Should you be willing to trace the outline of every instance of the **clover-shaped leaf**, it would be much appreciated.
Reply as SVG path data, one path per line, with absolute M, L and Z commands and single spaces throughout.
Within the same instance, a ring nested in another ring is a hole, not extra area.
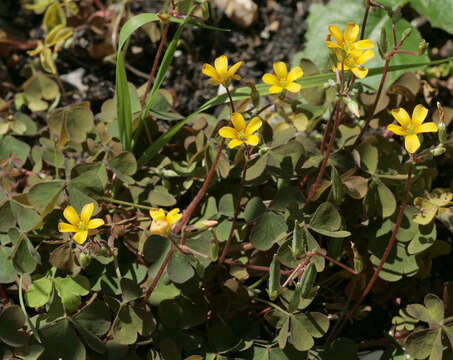
M 408 353 L 417 359 L 424 359 L 428 357 L 431 360 L 438 360 L 442 359 L 443 349 L 443 338 L 445 335 L 453 346 L 453 318 L 444 319 L 444 304 L 435 294 L 427 294 L 424 299 L 424 305 L 418 304 L 411 304 L 406 307 L 406 313 L 411 317 L 419 321 L 426 322 L 429 326 L 429 328 L 418 330 L 412 333 L 407 337 L 405 345 Z
M 340 229 L 342 222 L 341 217 L 338 211 L 334 205 L 328 202 L 325 202 L 320 205 L 315 212 L 309 224 L 309 228 L 316 232 L 326 236 L 338 238 L 342 238 L 347 237 L 351 235 L 351 233 Z
M 26 335 L 17 330 L 24 326 L 25 322 L 25 317 L 22 311 L 19 306 L 15 305 L 6 305 L 0 314 L 0 340 L 10 346 L 15 347 L 19 347 L 25 345 L 26 341 Z

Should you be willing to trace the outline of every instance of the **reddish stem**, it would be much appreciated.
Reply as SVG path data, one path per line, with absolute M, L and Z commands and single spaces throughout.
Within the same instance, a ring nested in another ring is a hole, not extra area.
M 243 166 L 241 182 L 238 197 L 238 202 L 237 202 L 233 219 L 229 235 L 226 244 L 218 261 L 217 268 L 224 262 L 230 246 L 234 234 L 235 226 L 240 210 L 241 204 L 241 200 L 243 193 L 246 175 L 247 171 L 247 167 L 250 157 L 250 150 L 246 147 L 246 155 L 244 161 L 244 166 Z
M 330 257 L 329 256 L 317 251 L 312 251 L 311 254 L 316 255 L 322 256 L 323 257 L 327 260 L 341 267 L 345 270 L 353 274 L 353 275 L 357 275 L 360 273 L 353 269 Z
M 336 102 L 336 103 L 329 118 L 328 122 L 324 131 L 320 150 L 323 155 L 325 148 L 325 144 L 327 140 L 328 131 L 330 130 L 331 124 L 334 116 L 337 110 L 338 106 L 338 102 Z
M 336 330 L 329 338 L 327 341 L 328 344 L 334 341 L 345 325 L 355 312 L 371 290 L 373 286 L 379 275 L 379 274 L 388 258 L 395 242 L 401 223 L 403 219 L 404 213 L 407 203 L 408 196 L 411 184 L 411 180 L 413 169 L 413 162 L 411 162 L 408 172 L 406 183 L 405 190 L 400 209 L 395 226 L 394 230 L 385 250 L 380 262 L 363 293 L 352 309 L 350 310 Z
M 175 250 L 176 249 L 172 246 L 168 252 L 165 258 L 151 284 L 143 298 L 142 303 L 146 304 L 150 296 L 156 287 L 167 265 L 170 260 L 172 255 Z
M 271 271 L 270 270 L 270 268 L 266 266 L 253 265 L 249 264 L 245 264 L 238 262 L 226 259 L 225 261 L 224 259 L 224 263 L 235 266 L 247 268 L 253 270 L 267 272 Z M 287 275 L 291 273 L 294 270 L 281 270 L 281 274 L 283 275 Z
M 305 202 L 304 208 L 311 202 L 318 188 L 324 174 L 329 157 L 332 150 L 337 130 L 339 126 L 342 121 L 346 107 L 346 104 L 344 104 L 341 111 L 339 117 L 337 111 L 337 116 L 327 149 L 319 172 L 317 177 L 314 183 L 310 188 L 310 190 Z M 341 100 L 341 96 L 338 101 L 339 103 Z
M 151 72 L 150 73 L 145 92 L 141 100 L 141 104 L 142 108 L 144 107 L 146 100 L 151 89 L 151 86 L 153 82 L 157 69 L 157 65 L 158 63 L 163 50 L 163 47 L 166 41 L 167 36 L 170 24 L 168 20 L 165 25 L 164 31 L 157 51 L 152 68 Z

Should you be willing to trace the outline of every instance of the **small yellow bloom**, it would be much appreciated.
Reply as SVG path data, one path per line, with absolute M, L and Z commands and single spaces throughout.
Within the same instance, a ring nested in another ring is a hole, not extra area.
M 408 113 L 403 108 L 393 109 L 392 114 L 393 116 L 401 126 L 393 124 L 388 125 L 387 129 L 398 135 L 405 137 L 405 147 L 410 154 L 415 153 L 419 148 L 421 144 L 417 134 L 421 133 L 438 131 L 437 125 L 433 122 L 423 123 L 428 113 L 428 109 L 419 103 L 414 109 L 412 114 L 412 118 L 410 118 Z
M 337 58 L 342 49 L 345 53 L 351 53 L 358 50 L 361 51 L 369 49 L 374 48 L 374 43 L 370 40 L 362 40 L 356 41 L 357 37 L 359 33 L 359 26 L 353 22 L 349 22 L 345 27 L 344 36 L 338 26 L 334 25 L 329 26 L 329 30 L 330 34 L 326 43 L 327 47 L 337 49 Z M 331 41 L 330 40 L 332 36 L 336 43 Z
M 158 234 L 162 235 L 166 233 L 171 229 L 172 225 L 178 221 L 182 216 L 180 213 L 180 209 L 178 208 L 173 209 L 166 214 L 164 210 L 160 208 L 161 209 L 155 210 L 157 209 L 152 209 L 149 211 L 150 215 L 153 220 L 150 229 L 151 234 Z
M 359 51 L 355 51 L 349 54 L 344 61 L 344 71 L 351 70 L 356 77 L 360 78 L 364 78 L 368 73 L 368 68 L 364 67 L 363 64 L 373 58 L 375 54 L 373 50 L 367 50 L 363 52 Z M 342 58 L 341 53 L 338 59 L 341 62 L 338 62 L 336 68 L 334 65 L 331 69 L 335 72 L 337 68 L 341 72 L 343 58 Z
M 269 92 L 273 94 L 282 92 L 285 89 L 291 92 L 296 93 L 301 90 L 301 85 L 293 82 L 303 76 L 303 70 L 298 66 L 295 67 L 288 73 L 286 64 L 283 62 L 278 62 L 273 64 L 274 71 L 276 75 L 267 73 L 263 75 L 262 80 L 265 84 L 273 85 L 269 88 Z
M 240 76 L 235 74 L 239 68 L 243 63 L 242 61 L 238 62 L 228 69 L 228 60 L 226 56 L 223 55 L 215 59 L 214 67 L 209 64 L 204 64 L 202 68 L 202 73 L 210 77 L 210 82 L 216 86 L 221 84 L 225 87 L 228 87 L 233 79 L 239 80 Z
M 63 215 L 70 224 L 61 222 L 58 225 L 59 232 L 75 232 L 74 239 L 78 244 L 82 244 L 87 240 L 88 235 L 92 235 L 96 233 L 95 229 L 103 225 L 104 225 L 104 220 L 99 218 L 94 218 L 90 220 L 94 209 L 94 203 L 90 203 L 83 206 L 81 213 L 80 218 L 75 210 L 72 206 L 67 206 L 64 211 Z
M 234 128 L 226 126 L 221 128 L 219 131 L 219 135 L 224 138 L 230 138 L 232 139 L 229 144 L 229 148 L 233 148 L 245 143 L 255 147 L 258 144 L 259 140 L 258 136 L 252 134 L 255 132 L 262 126 L 262 121 L 258 117 L 254 117 L 246 127 L 246 124 L 244 118 L 241 113 L 233 112 L 231 118 Z

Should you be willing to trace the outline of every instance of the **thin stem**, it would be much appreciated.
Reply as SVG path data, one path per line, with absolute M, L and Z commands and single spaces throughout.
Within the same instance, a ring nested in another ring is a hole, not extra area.
M 143 304 L 146 304 L 150 296 L 156 287 L 167 265 L 171 258 L 173 253 L 176 249 L 172 246 L 168 252 L 156 275 L 153 280 L 153 281 L 148 289 L 145 294 L 142 301 Z
M 317 177 L 315 181 L 311 187 L 308 195 L 305 202 L 304 208 L 311 202 L 318 188 L 324 174 L 329 157 L 332 150 L 334 141 L 336 136 L 337 129 L 342 121 L 346 107 L 346 104 L 344 104 L 340 114 L 337 111 L 337 117 L 335 121 L 334 126 L 326 152 Z M 342 97 L 337 101 L 341 101 Z
M 244 164 L 242 172 L 241 182 L 238 197 L 238 201 L 236 205 L 235 211 L 229 235 L 225 246 L 219 259 L 217 267 L 219 267 L 224 261 L 228 252 L 234 234 L 235 226 L 240 210 L 241 204 L 241 200 L 243 193 L 244 188 L 248 162 L 250 158 L 250 150 L 246 147 L 246 155 L 244 160 Z
M 327 260 L 341 267 L 345 270 L 353 274 L 353 275 L 357 275 L 360 273 L 353 269 L 330 257 L 327 255 L 317 251 L 312 251 L 311 253 L 315 255 L 318 255 L 323 257 Z
M 412 160 L 409 168 L 405 188 L 405 192 L 402 201 L 400 209 L 392 235 L 389 241 L 379 264 L 369 282 L 367 286 L 363 292 L 361 296 L 357 301 L 354 306 L 348 313 L 340 325 L 335 332 L 331 335 L 327 341 L 329 343 L 334 341 L 345 325 L 355 312 L 371 290 L 389 256 L 394 244 L 403 218 L 407 203 L 408 195 L 410 190 L 412 174 L 413 170 L 413 164 Z
M 134 203 L 120 200 L 118 200 L 106 197 L 100 197 L 99 199 L 112 203 L 121 205 L 133 207 L 143 209 L 149 210 L 154 208 L 147 206 Z
M 218 163 L 225 144 L 225 138 L 222 138 L 219 148 L 214 161 L 211 167 L 201 188 L 196 196 L 189 205 L 184 212 L 182 217 L 175 227 L 175 234 L 179 233 L 181 230 L 187 223 L 190 219 L 197 206 L 203 197 L 210 182 L 211 181 Z M 228 88 L 225 88 L 229 98 L 230 102 L 231 111 L 235 112 L 233 100 L 230 92 Z
M 164 31 L 157 51 L 152 68 L 151 72 L 150 73 L 145 92 L 142 99 L 141 100 L 141 104 L 142 108 L 144 107 L 146 100 L 151 89 L 151 86 L 153 82 L 155 74 L 157 70 L 157 65 L 161 56 L 164 44 L 165 44 L 170 24 L 170 21 L 167 21 L 165 25 Z
M 379 87 L 377 92 L 375 101 L 364 125 L 360 133 L 356 139 L 352 147 L 354 149 L 359 143 L 369 124 L 373 117 L 375 111 L 377 107 L 380 97 L 382 91 L 384 86 L 387 74 L 389 69 L 389 65 L 391 60 L 391 57 L 386 57 L 386 61 L 384 67 L 383 73 Z
M 325 148 L 325 144 L 327 140 L 328 131 L 330 130 L 331 124 L 334 116 L 337 110 L 338 105 L 338 101 L 337 101 L 334 107 L 327 123 L 326 127 L 324 131 L 320 150 L 323 155 Z
M 360 40 L 363 40 L 364 38 L 366 25 L 369 13 L 369 12 L 371 5 L 369 1 L 366 7 L 364 16 L 362 24 L 361 34 L 360 36 Z
M 412 51 L 402 50 L 399 50 L 395 51 L 395 54 L 407 54 L 415 56 L 420 56 L 420 54 L 416 52 Z
M 291 318 L 293 315 L 284 310 L 280 307 L 273 303 L 262 299 L 256 298 L 255 300 L 257 301 L 265 304 L 272 307 L 273 308 L 286 315 Z

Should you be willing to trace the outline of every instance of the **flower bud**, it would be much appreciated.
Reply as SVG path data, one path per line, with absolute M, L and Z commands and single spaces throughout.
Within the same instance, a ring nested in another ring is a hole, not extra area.
M 412 32 L 412 28 L 407 28 L 403 31 L 402 35 L 401 42 L 403 42 L 409 37 Z
M 153 220 L 151 225 L 150 228 L 150 233 L 153 234 L 163 235 L 163 234 L 167 233 L 170 228 L 170 224 L 165 220 L 164 219 L 160 219 L 158 220 Z
M 418 47 L 418 53 L 419 55 L 423 55 L 426 51 L 427 47 L 428 49 L 429 43 L 427 42 L 423 39 L 422 39 L 419 44 Z
M 443 146 L 441 145 L 431 150 L 431 154 L 434 156 L 439 156 L 445 153 L 446 152 L 446 148 Z
M 84 253 L 80 253 L 78 260 L 81 267 L 84 269 L 88 267 L 91 261 L 91 257 L 90 254 Z

